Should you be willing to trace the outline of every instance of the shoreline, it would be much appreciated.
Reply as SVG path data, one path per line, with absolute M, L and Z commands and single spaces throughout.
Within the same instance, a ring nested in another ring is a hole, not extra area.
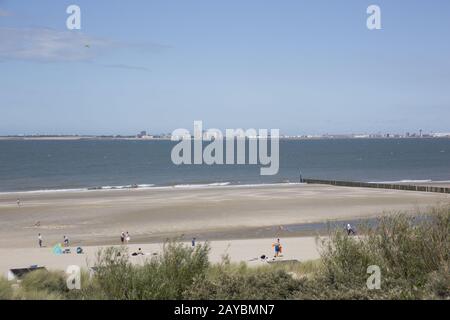
M 127 185 L 108 186 L 88 187 L 74 188 L 52 189 L 29 190 L 11 191 L 0 191 L 0 196 L 17 195 L 15 196 L 38 194 L 36 195 L 56 193 L 76 193 L 95 192 L 116 191 L 135 190 L 133 191 L 146 190 L 162 190 L 185 189 L 192 189 L 215 188 L 226 187 L 233 188 L 262 187 L 269 187 L 298 185 L 299 186 L 306 185 L 309 183 L 303 182 L 284 182 L 262 183 L 252 183 L 242 184 L 225 181 L 220 182 L 202 183 L 193 183 L 166 185 L 145 184 Z M 393 184 L 415 186 L 426 186 L 445 187 L 450 188 L 450 180 L 433 180 L 429 179 L 417 180 L 406 180 L 388 181 L 370 181 L 368 182 L 362 181 L 363 183 L 376 184 Z
M 97 192 L 120 191 L 125 191 L 129 190 L 131 191 L 154 190 L 163 190 L 186 189 L 220 188 L 221 187 L 265 187 L 278 186 L 301 185 L 306 185 L 306 183 L 294 182 L 263 183 L 247 184 L 240 184 L 228 182 L 213 182 L 211 183 L 200 183 L 165 185 L 143 184 L 119 186 L 108 186 L 90 187 L 67 189 L 46 189 L 38 190 L 16 191 L 8 191 L 0 192 L 0 196 L 5 195 L 17 195 L 40 194 L 63 193 L 74 193 Z

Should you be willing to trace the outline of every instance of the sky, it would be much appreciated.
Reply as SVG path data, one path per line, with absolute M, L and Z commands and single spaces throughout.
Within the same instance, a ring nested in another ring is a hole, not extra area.
M 102 0 L 42 0 L 36 1 L 14 0 L 0 0 L 0 135 L 33 134 L 134 134 L 142 130 L 154 133 L 171 132 L 179 127 L 193 130 L 193 120 L 202 120 L 205 128 L 253 128 L 280 129 L 280 134 L 299 134 L 404 132 L 450 132 L 450 2 L 446 0 L 425 1 L 415 0 L 348 0 L 344 1 L 322 0 L 244 0 L 144 0 L 124 1 Z M 381 30 L 369 30 L 366 25 L 367 6 L 377 4 L 381 10 Z M 81 30 L 68 30 L 66 9 L 73 3 L 81 8 Z

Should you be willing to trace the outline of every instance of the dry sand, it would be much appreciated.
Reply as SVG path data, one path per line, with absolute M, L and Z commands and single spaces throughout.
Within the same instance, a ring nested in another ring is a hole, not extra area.
M 13 268 L 26 267 L 32 265 L 44 266 L 49 269 L 54 270 L 66 270 L 68 266 L 75 265 L 85 268 L 94 266 L 97 254 L 101 246 L 89 246 L 84 248 L 84 254 L 75 254 L 76 248 L 71 247 L 71 254 L 53 255 L 51 247 L 43 248 L 30 248 L 0 249 L 0 255 L 2 258 L 0 261 L 0 275 L 5 275 L 9 269 Z M 232 262 L 239 262 L 244 261 L 251 265 L 259 265 L 268 263 L 260 259 L 261 255 L 267 255 L 273 261 L 273 253 L 272 245 L 274 239 L 229 240 L 213 241 L 209 243 L 211 249 L 209 257 L 211 262 L 220 262 L 223 256 L 227 255 Z M 293 260 L 304 261 L 318 259 L 319 253 L 315 238 L 311 237 L 303 237 L 301 238 L 290 238 L 282 239 L 283 251 L 283 255 L 275 260 L 279 261 Z M 146 260 L 162 252 L 163 245 L 159 243 L 151 244 L 131 244 L 126 246 L 130 254 L 137 251 L 140 247 L 145 255 L 133 256 L 130 255 L 130 261 L 134 263 L 141 264 Z M 191 243 L 185 243 L 190 247 Z
M 274 238 L 299 235 L 284 233 L 275 226 L 315 222 L 371 217 L 394 211 L 417 212 L 433 205 L 450 203 L 450 195 L 444 194 L 391 190 L 337 187 L 324 185 L 280 185 L 250 186 L 227 186 L 199 188 L 163 188 L 66 192 L 18 193 L 0 194 L 0 259 L 2 267 L 36 264 L 41 257 L 47 257 L 48 265 L 61 266 L 55 261 L 63 261 L 64 266 L 73 257 L 53 257 L 48 249 L 37 249 L 37 234 L 42 233 L 45 244 L 49 246 L 62 241 L 63 234 L 71 238 L 72 246 L 88 246 L 118 244 L 120 232 L 129 230 L 133 243 L 159 243 L 169 237 L 184 236 L 185 241 L 196 235 L 201 240 L 267 238 L 263 241 L 250 239 L 249 245 L 238 245 L 240 249 L 233 253 L 237 260 L 246 260 L 261 253 L 266 252 Z M 220 253 L 223 242 L 214 242 L 213 252 Z M 315 252 L 315 246 L 311 245 L 307 252 Z M 313 243 L 311 238 L 305 238 L 306 243 Z M 87 248 L 88 255 L 96 247 Z M 19 197 L 21 201 L 20 207 L 15 203 Z M 299 252 L 297 258 L 303 259 Z

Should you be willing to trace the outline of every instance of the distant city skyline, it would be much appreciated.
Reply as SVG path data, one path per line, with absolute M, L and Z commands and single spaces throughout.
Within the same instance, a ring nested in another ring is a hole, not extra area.
M 364 132 L 341 133 L 333 132 L 335 133 L 315 134 L 286 134 L 280 133 L 280 138 L 357 138 L 422 138 L 420 137 L 428 138 L 442 138 L 440 137 L 450 138 L 450 131 L 446 132 L 423 132 L 421 129 L 416 132 L 407 132 L 403 133 L 397 132 L 374 132 L 370 133 Z M 127 134 L 62 134 L 48 134 L 42 133 L 7 135 L 0 135 L 0 138 L 29 137 L 29 138 L 36 137 L 47 137 L 51 138 L 66 137 L 76 137 L 121 138 L 155 139 L 171 139 L 172 133 L 168 132 L 147 132 L 145 129 L 134 134 L 129 135 Z M 209 139 L 208 131 L 206 128 L 203 132 L 205 138 Z
M 394 134 L 450 132 L 450 43 L 448 39 L 450 2 L 443 0 L 428 2 L 423 1 L 353 0 L 342 2 L 320 0 L 271 2 L 250 1 L 140 1 L 126 2 L 112 1 L 0 0 L 0 135 L 134 135 L 141 130 L 156 133 L 169 133 L 178 128 L 192 129 L 193 120 L 202 120 L 207 128 L 255 128 L 278 129 L 285 135 L 361 134 L 390 133 Z M 376 4 L 381 8 L 382 30 L 367 30 L 367 6 Z M 81 7 L 81 30 L 67 30 L 67 7 L 73 3 Z

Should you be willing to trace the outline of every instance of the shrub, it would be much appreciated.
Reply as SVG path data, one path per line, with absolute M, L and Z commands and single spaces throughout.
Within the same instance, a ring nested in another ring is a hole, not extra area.
M 300 297 L 309 295 L 314 298 L 334 298 L 403 299 L 440 298 L 449 298 L 449 278 L 448 274 L 450 249 L 450 207 L 442 207 L 433 209 L 430 215 L 417 217 L 400 214 L 380 218 L 375 227 L 366 229 L 363 237 L 348 237 L 343 231 L 335 231 L 328 240 L 324 241 L 321 254 L 322 267 L 311 283 L 307 286 L 308 290 L 300 292 Z M 365 287 L 368 276 L 366 272 L 368 265 L 377 265 L 381 268 L 382 290 L 369 290 Z
M 188 290 L 184 294 L 184 298 L 189 299 L 228 299 L 232 300 L 239 299 L 288 299 L 292 298 L 304 281 L 295 279 L 284 270 L 269 267 L 263 268 L 248 268 L 245 264 L 235 265 L 226 264 L 214 267 L 206 278 L 196 280 Z
M 21 281 L 20 286 L 23 290 L 31 292 L 32 291 L 41 291 L 49 293 L 58 294 L 63 294 L 68 291 L 66 282 L 66 278 L 63 272 L 40 270 L 36 270 L 25 275 Z
M 20 300 L 60 300 L 65 299 L 65 296 L 59 294 L 55 292 L 49 292 L 44 290 L 30 289 L 26 290 L 22 288 L 18 288 L 17 291 L 15 291 L 13 295 L 13 299 Z
M 160 257 L 153 259 L 140 268 L 139 277 L 139 285 L 140 298 L 147 299 L 181 299 L 183 296 L 183 292 L 189 288 L 196 279 L 204 279 L 207 270 L 209 266 L 208 258 L 209 246 L 198 245 L 194 248 L 186 246 L 180 243 L 170 242 L 164 246 L 163 253 Z
M 124 248 L 108 248 L 98 253 L 95 275 L 91 282 L 81 293 L 81 298 L 112 299 L 181 299 L 184 291 L 198 278 L 203 278 L 209 265 L 208 259 L 209 245 L 198 245 L 194 248 L 172 241 L 165 244 L 161 255 L 147 260 L 143 266 L 132 265 Z
M 447 266 L 443 266 L 441 269 L 430 274 L 427 283 L 427 289 L 430 295 L 430 298 L 443 299 L 450 299 L 450 271 Z
M 0 277 L 0 300 L 7 300 L 12 299 L 13 295 L 13 290 L 11 286 L 11 283 L 6 279 L 2 277 Z

